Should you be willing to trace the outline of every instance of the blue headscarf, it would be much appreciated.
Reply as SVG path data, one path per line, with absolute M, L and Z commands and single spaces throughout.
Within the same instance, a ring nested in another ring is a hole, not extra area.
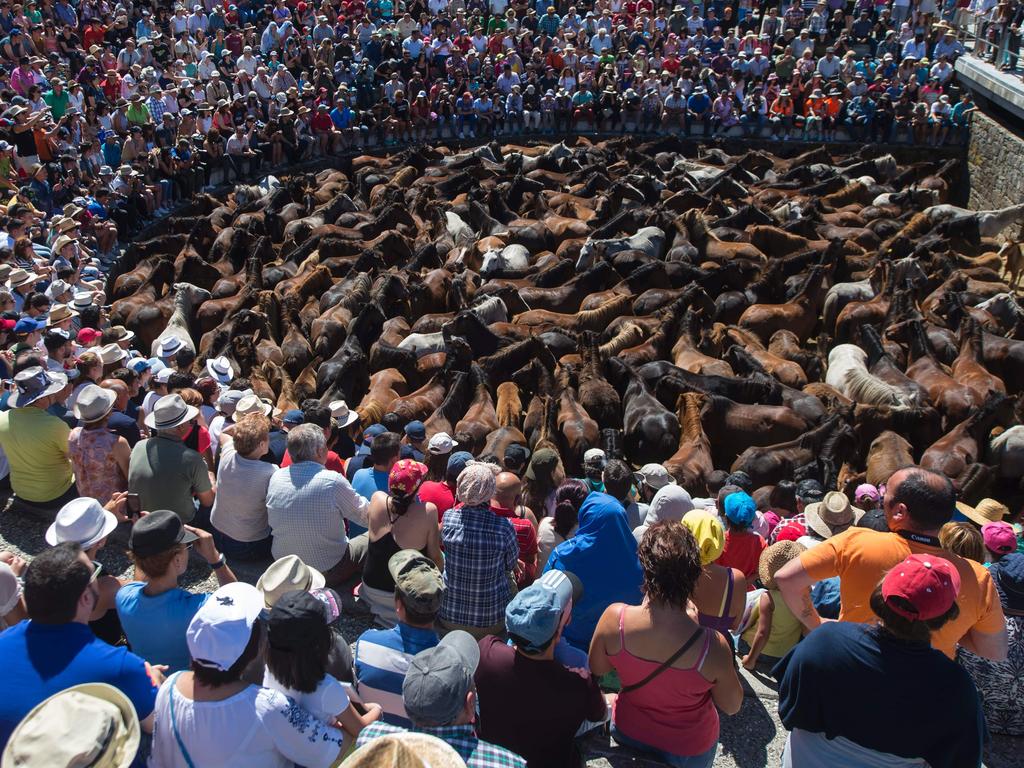
M 605 493 L 591 492 L 584 501 L 579 512 L 579 529 L 574 537 L 558 545 L 552 553 L 545 568 L 573 572 L 583 584 L 583 597 L 574 605 L 571 620 L 564 630 L 565 639 L 577 648 L 588 649 L 597 623 L 606 608 L 616 601 L 638 606 L 642 600 L 641 586 L 643 578 L 637 555 L 637 543 L 630 530 L 623 506 L 613 497 Z

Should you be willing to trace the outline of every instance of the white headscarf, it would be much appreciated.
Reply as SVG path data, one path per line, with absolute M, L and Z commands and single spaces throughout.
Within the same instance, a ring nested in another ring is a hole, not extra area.
M 487 462 L 472 461 L 467 463 L 466 467 L 458 476 L 456 486 L 456 497 L 467 506 L 477 506 L 486 504 L 493 498 L 496 488 L 496 475 L 500 472 L 500 468 Z
M 657 491 L 650 504 L 644 522 L 633 531 L 634 536 L 639 542 L 648 527 L 661 520 L 680 521 L 686 513 L 695 508 L 690 495 L 687 491 L 677 484 L 667 484 Z

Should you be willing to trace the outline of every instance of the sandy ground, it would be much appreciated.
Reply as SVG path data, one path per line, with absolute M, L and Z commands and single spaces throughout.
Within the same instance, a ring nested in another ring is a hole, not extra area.
M 746 695 L 740 712 L 736 716 L 722 718 L 719 753 L 714 763 L 715 768 L 761 768 L 780 766 L 786 733 L 777 715 L 777 697 L 774 681 L 760 671 L 753 675 L 742 670 Z M 48 521 L 10 511 L 0 512 L 0 550 L 9 550 L 29 559 L 46 546 L 44 536 Z M 617 748 L 605 736 L 586 739 L 585 746 L 588 768 L 652 768 L 659 763 L 640 758 L 630 751 Z M 107 573 L 131 578 L 132 567 L 125 554 L 127 532 L 122 525 L 112 536 L 98 558 Z M 997 736 L 991 742 L 985 763 L 988 768 L 1016 768 L 1021 765 L 1020 754 L 1024 740 Z M 217 585 L 215 577 L 202 559 L 193 554 L 189 568 L 182 582 L 182 587 L 196 591 L 212 591 Z M 254 584 L 269 562 L 256 564 L 230 563 L 239 579 Z M 346 616 L 341 623 L 346 636 L 352 642 L 370 625 L 364 617 Z

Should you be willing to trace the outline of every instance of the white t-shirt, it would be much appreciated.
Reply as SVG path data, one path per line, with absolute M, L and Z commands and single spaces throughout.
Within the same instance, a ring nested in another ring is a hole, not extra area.
M 237 453 L 232 440 L 221 447 L 217 479 L 218 492 L 211 513 L 211 523 L 217 530 L 235 540 L 243 542 L 259 541 L 271 535 L 266 506 L 266 496 L 271 476 L 278 469 L 276 465 L 259 460 L 246 458 Z
M 270 671 L 266 668 L 263 683 L 264 687 L 278 691 L 292 699 L 304 709 L 314 716 L 326 722 L 330 722 L 349 707 L 350 700 L 343 685 L 330 674 L 326 674 L 313 692 L 303 693 L 288 688 L 275 679 Z
M 325 724 L 282 693 L 252 685 L 224 701 L 195 702 L 174 691 L 175 723 L 194 766 L 217 766 L 221 768 L 290 768 L 294 764 L 315 768 L 326 768 L 338 760 L 343 742 L 342 732 Z M 176 674 L 163 683 L 156 697 L 152 753 L 148 765 L 152 768 L 189 768 L 177 742 L 170 718 L 170 687 L 178 679 Z

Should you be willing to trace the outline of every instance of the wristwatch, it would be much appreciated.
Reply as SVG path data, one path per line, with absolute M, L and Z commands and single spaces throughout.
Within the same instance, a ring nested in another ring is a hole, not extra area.
M 220 569 L 226 565 L 226 556 L 222 553 L 217 561 L 208 564 L 214 570 Z

